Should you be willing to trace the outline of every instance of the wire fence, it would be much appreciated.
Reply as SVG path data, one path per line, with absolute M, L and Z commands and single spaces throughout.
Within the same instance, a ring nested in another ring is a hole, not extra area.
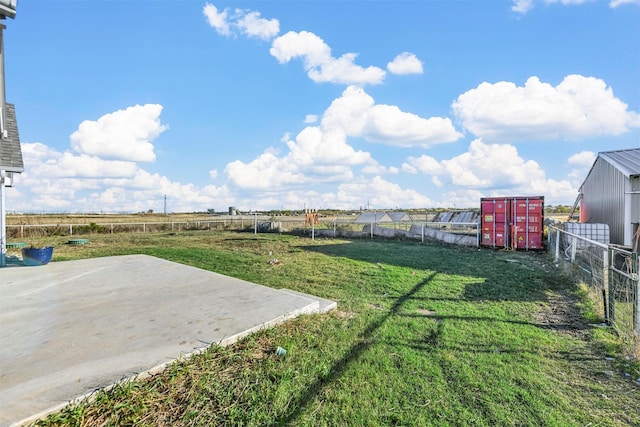
M 446 222 L 432 222 L 409 220 L 381 223 L 358 222 L 356 216 L 321 217 L 310 221 L 305 216 L 295 217 L 272 217 L 264 215 L 238 215 L 214 218 L 207 220 L 151 222 L 96 222 L 77 224 L 19 224 L 7 225 L 7 238 L 12 241 L 51 236 L 73 236 L 93 234 L 173 232 L 204 230 L 229 231 L 245 231 L 257 233 L 274 232 L 281 232 L 305 235 L 312 237 L 351 238 L 365 237 L 404 238 L 439 241 L 460 245 L 477 246 L 479 229 L 478 223 Z
M 640 282 L 638 253 L 612 245 L 603 244 L 563 230 L 553 226 L 549 226 L 549 250 L 553 252 L 555 260 L 564 264 L 570 273 L 578 282 L 586 284 L 589 291 L 589 295 L 594 302 L 599 315 L 619 333 L 630 346 L 636 357 L 640 356 Z
M 254 227 L 254 218 L 237 218 L 228 219 L 184 221 L 150 222 L 92 222 L 88 224 L 19 224 L 6 226 L 8 239 L 25 239 L 31 237 L 62 236 L 68 236 L 94 234 L 135 233 L 158 232 L 171 232 L 195 230 L 241 230 Z

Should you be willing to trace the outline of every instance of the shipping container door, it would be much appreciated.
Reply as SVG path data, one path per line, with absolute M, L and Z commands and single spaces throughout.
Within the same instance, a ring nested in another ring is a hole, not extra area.
M 481 201 L 481 245 L 488 247 L 508 247 L 508 229 L 509 207 L 506 199 L 502 198 L 483 198 Z
M 527 198 L 513 198 L 512 203 L 511 240 L 513 249 L 523 249 L 527 250 L 531 249 L 535 250 L 539 249 L 543 249 L 543 241 L 544 201 L 544 197 L 531 197 Z

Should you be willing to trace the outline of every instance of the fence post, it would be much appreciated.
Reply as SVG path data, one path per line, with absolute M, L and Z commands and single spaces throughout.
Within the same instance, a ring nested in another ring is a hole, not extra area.
M 640 259 L 637 253 L 632 255 L 633 270 L 634 274 L 635 298 L 634 310 L 635 328 L 636 340 L 640 342 Z
M 70 223 L 69 228 L 70 236 L 74 235 L 73 234 L 73 225 L 71 224 Z
M 425 224 L 423 224 L 425 223 L 421 224 L 421 242 L 424 243 L 424 234 Z
M 636 339 L 640 341 L 640 279 L 638 279 L 635 284 L 635 303 L 634 307 L 635 327 Z M 638 261 L 637 257 L 635 261 Z M 639 274 L 636 272 L 636 276 Z
M 640 340 L 640 280 L 638 281 L 637 281 L 635 285 L 636 289 L 635 302 L 635 330 L 637 339 Z
M 610 273 L 609 264 L 609 260 L 611 253 L 609 249 L 605 249 L 603 252 L 603 272 L 602 270 L 603 278 L 604 300 L 604 305 L 605 319 L 611 324 L 614 320 L 614 308 L 612 298 L 612 293 L 610 287 L 610 282 L 609 278 Z
M 574 263 L 575 261 L 577 246 L 577 240 L 576 238 L 572 236 L 571 239 L 571 262 Z
M 555 232 L 555 260 L 558 261 L 560 253 L 560 234 L 559 229 L 555 228 L 553 229 Z

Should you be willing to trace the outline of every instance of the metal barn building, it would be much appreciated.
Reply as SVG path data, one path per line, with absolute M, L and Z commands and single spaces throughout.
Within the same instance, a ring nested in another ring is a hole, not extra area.
M 600 152 L 579 190 L 580 194 L 580 222 L 609 224 L 611 243 L 633 247 L 640 220 L 640 148 L 604 152 Z

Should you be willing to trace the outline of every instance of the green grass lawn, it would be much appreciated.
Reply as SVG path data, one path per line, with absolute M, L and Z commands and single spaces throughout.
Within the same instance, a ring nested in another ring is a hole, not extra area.
M 327 314 L 304 316 L 253 335 L 227 348 L 216 346 L 153 377 L 120 385 L 88 402 L 68 408 L 42 421 L 38 425 L 185 426 L 199 425 L 418 426 L 623 426 L 640 425 L 640 388 L 634 378 L 640 377 L 637 365 L 604 359 L 617 351 L 616 338 L 610 332 L 591 329 L 579 315 L 585 297 L 558 272 L 546 254 L 481 250 L 390 240 L 313 240 L 284 235 L 194 232 L 173 234 L 140 234 L 89 236 L 91 244 L 75 248 L 58 242 L 54 255 L 54 261 L 121 254 L 144 253 L 274 287 L 298 290 L 338 301 L 338 309 Z M 288 350 L 284 358 L 274 354 L 278 345 Z

